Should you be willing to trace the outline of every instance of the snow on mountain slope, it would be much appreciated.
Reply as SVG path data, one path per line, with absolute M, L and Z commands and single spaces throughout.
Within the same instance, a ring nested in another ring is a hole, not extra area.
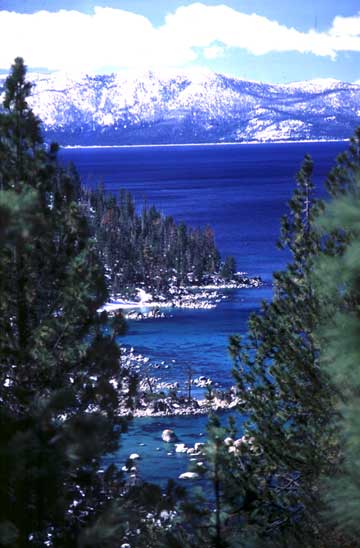
M 134 72 L 108 75 L 66 74 L 61 73 L 43 74 L 28 73 L 34 85 L 31 105 L 43 121 L 46 138 L 58 140 L 62 144 L 140 144 L 202 142 L 226 142 L 316 139 L 339 139 L 348 138 L 360 122 L 360 86 L 331 79 L 319 79 L 282 85 L 270 85 L 233 78 L 203 70 L 193 71 Z M 0 89 L 5 77 L 0 77 Z

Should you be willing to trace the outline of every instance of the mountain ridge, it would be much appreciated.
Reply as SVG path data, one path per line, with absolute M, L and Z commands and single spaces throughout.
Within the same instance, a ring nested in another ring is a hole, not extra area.
M 204 70 L 196 71 L 168 71 L 158 72 L 152 71 L 98 75 L 54 73 L 48 74 L 29 73 L 28 77 L 33 83 L 33 94 L 29 102 L 35 112 L 43 121 L 45 140 L 56 140 L 65 145 L 127 145 L 244 142 L 265 142 L 311 140 L 342 140 L 348 138 L 360 122 L 360 85 L 331 79 L 317 79 L 286 84 L 271 84 L 249 81 Z M 0 76 L 0 90 L 6 77 Z

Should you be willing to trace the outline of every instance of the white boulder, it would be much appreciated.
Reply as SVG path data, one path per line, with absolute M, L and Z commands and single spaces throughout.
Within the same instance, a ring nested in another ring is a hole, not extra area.
M 229 437 L 228 437 L 224 439 L 224 444 L 227 446 L 231 446 L 234 442 L 233 438 Z
M 197 442 L 194 444 L 194 448 L 196 452 L 197 451 L 201 450 L 204 446 L 205 444 L 202 442 Z
M 175 444 L 175 452 L 178 453 L 184 453 L 188 451 L 185 444 L 183 443 L 179 443 Z
M 176 436 L 173 430 L 169 429 L 165 429 L 162 433 L 162 440 L 166 442 L 173 442 L 176 440 Z
M 200 475 L 194 472 L 186 472 L 179 475 L 179 479 L 198 479 Z

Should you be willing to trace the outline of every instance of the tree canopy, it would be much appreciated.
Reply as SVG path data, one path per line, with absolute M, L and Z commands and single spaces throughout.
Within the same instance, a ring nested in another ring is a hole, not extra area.
M 159 292 L 165 292 L 172 286 L 200 285 L 209 281 L 217 274 L 227 280 L 233 279 L 236 272 L 236 263 L 234 257 L 228 257 L 222 265 L 220 255 L 215 243 L 214 231 L 208 226 L 203 229 L 190 227 L 183 223 L 176 223 L 173 217 L 164 215 L 153 206 L 149 206 L 145 203 L 138 214 L 131 192 L 121 190 L 118 197 L 104 191 L 102 186 L 95 190 L 83 189 L 83 203 L 97 243 L 97 250 L 106 270 L 110 292 L 115 293 L 141 285 Z
M 111 471 L 100 474 L 102 455 L 116 448 L 123 421 L 118 416 L 122 387 L 127 375 L 119 366 L 119 348 L 114 339 L 118 333 L 116 317 L 108 335 L 102 329 L 107 317 L 96 312 L 107 296 L 103 272 L 90 237 L 89 228 L 78 201 L 79 191 L 78 180 L 57 164 L 55 144 L 47 148 L 42 142 L 38 121 L 26 103 L 32 86 L 24 80 L 26 71 L 22 58 L 17 58 L 5 85 L 5 99 L 0 118 L 0 219 L 0 353 L 1 357 L 0 388 L 0 475 L 0 543 L 5 546 L 53 546 L 75 546 L 86 526 L 107 506 L 115 476 Z

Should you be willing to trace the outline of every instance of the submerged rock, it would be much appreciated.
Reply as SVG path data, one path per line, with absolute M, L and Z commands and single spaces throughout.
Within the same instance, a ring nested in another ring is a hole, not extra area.
M 166 442 L 174 442 L 176 439 L 176 435 L 174 431 L 170 429 L 165 429 L 162 433 L 162 440 Z
M 199 478 L 199 474 L 194 472 L 186 472 L 179 475 L 179 479 L 197 479 Z

